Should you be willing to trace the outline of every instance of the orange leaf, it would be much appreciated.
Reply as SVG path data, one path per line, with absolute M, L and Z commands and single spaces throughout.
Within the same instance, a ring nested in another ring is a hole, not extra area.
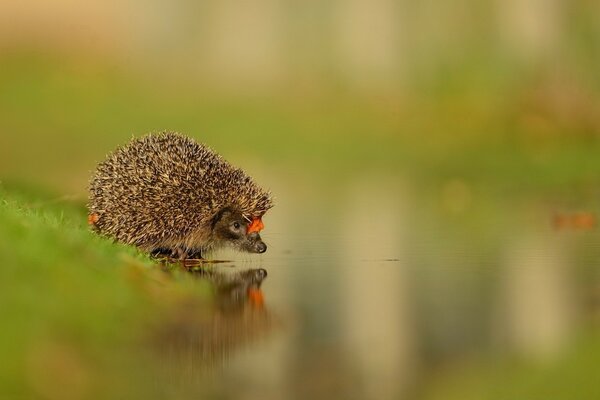
M 261 219 L 262 218 L 254 218 L 250 224 L 247 228 L 247 234 L 249 234 L 253 232 L 260 232 L 264 227 L 264 225 Z
M 99 215 L 94 213 L 88 216 L 88 224 L 91 225 L 95 224 L 99 219 Z

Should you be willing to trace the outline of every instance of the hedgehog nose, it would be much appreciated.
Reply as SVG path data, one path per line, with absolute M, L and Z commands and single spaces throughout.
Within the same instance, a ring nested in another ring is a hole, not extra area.
M 267 276 L 267 272 L 265 269 L 261 268 L 254 271 L 254 277 L 255 281 L 259 283 L 263 281 Z
M 257 253 L 264 253 L 267 249 L 267 247 L 265 243 L 261 241 L 262 242 L 258 242 L 255 247 Z

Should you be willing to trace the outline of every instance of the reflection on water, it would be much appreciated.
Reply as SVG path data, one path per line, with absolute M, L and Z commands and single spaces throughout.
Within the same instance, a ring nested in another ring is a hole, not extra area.
M 342 223 L 338 247 L 342 250 L 339 263 L 340 289 L 345 297 L 339 303 L 341 319 L 341 337 L 343 342 L 344 352 L 363 381 L 359 397 L 376 399 L 393 398 L 406 389 L 417 363 L 414 352 L 414 321 L 411 315 L 408 274 L 401 244 L 408 233 L 406 227 L 399 222 L 406 219 L 406 200 L 402 195 L 403 191 L 393 181 L 377 182 L 366 180 L 355 183 L 347 195 L 348 201 L 341 219 Z M 376 262 L 365 262 L 366 254 L 375 255 L 376 259 L 398 261 Z M 364 272 L 364 268 L 373 268 L 377 269 Z
M 503 268 L 500 286 L 499 300 L 502 315 L 498 318 L 504 322 L 507 345 L 524 354 L 537 357 L 546 357 L 558 354 L 567 342 L 570 334 L 575 327 L 573 317 L 575 313 L 572 283 L 569 274 L 568 250 L 557 235 L 522 233 L 508 249 L 506 264 Z
M 227 255 L 236 261 L 193 272 L 200 282 L 211 282 L 215 295 L 210 305 L 184 304 L 156 331 L 155 344 L 163 368 L 164 386 L 172 384 L 181 388 L 168 394 L 209 393 L 223 398 L 274 399 L 291 397 L 321 399 L 338 398 L 444 398 L 448 390 L 455 390 L 457 399 L 473 387 L 482 388 L 486 369 L 507 360 L 532 360 L 544 370 L 558 368 L 569 351 L 579 346 L 577 336 L 595 334 L 589 300 L 598 289 L 598 268 L 594 260 L 598 254 L 597 231 L 555 231 L 552 221 L 554 209 L 529 203 L 509 202 L 503 199 L 483 198 L 480 193 L 462 180 L 440 185 L 437 196 L 419 193 L 395 179 L 361 179 L 325 195 L 317 190 L 300 192 L 284 185 L 275 189 L 281 205 L 273 209 L 266 219 L 265 239 L 269 244 L 269 252 L 259 257 Z M 465 367 L 474 363 L 482 366 L 479 372 Z M 512 367 L 501 372 L 510 375 Z
M 159 352 L 164 352 L 179 364 L 190 363 L 184 367 L 192 373 L 196 370 L 227 360 L 234 349 L 252 341 L 269 331 L 271 327 L 271 318 L 264 301 L 261 285 L 268 273 L 263 269 L 252 269 L 228 274 L 210 269 L 201 269 L 191 272 L 196 278 L 211 285 L 214 295 L 209 304 L 200 304 L 193 302 L 181 305 L 163 324 L 156 336 L 156 344 Z
M 210 383 L 207 379 L 213 371 L 219 370 L 228 364 L 234 355 L 268 335 L 276 323 L 266 305 L 261 286 L 267 275 L 267 271 L 261 268 L 239 271 L 228 271 L 210 267 L 203 267 L 188 271 L 201 284 L 209 285 L 212 295 L 210 299 L 203 302 L 189 299 L 178 305 L 177 310 L 164 320 L 153 335 L 154 360 L 157 364 L 160 379 L 157 383 L 160 392 L 169 396 L 185 396 L 206 394 Z

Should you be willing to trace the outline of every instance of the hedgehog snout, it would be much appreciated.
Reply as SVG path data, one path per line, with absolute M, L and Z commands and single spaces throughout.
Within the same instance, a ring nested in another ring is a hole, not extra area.
M 263 253 L 266 251 L 267 247 L 265 243 L 261 241 L 257 243 L 255 247 L 257 253 Z
M 246 236 L 247 237 L 250 245 L 247 251 L 257 253 L 263 253 L 267 250 L 267 246 L 262 240 L 260 236 L 257 232 L 253 232 Z

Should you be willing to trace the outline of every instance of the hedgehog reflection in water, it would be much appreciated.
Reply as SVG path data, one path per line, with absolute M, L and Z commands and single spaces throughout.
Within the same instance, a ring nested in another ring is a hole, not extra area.
M 91 180 L 89 190 L 88 221 L 94 230 L 117 241 L 136 246 L 145 251 L 181 259 L 203 257 L 207 251 L 226 246 L 252 253 L 264 253 L 267 247 L 258 234 L 263 227 L 262 217 L 273 205 L 270 193 L 257 186 L 245 172 L 231 165 L 208 147 L 180 134 L 173 132 L 163 132 L 134 139 L 128 144 L 115 150 L 97 168 Z
M 152 343 L 160 362 L 156 363 L 161 372 L 161 377 L 176 377 L 177 381 L 185 381 L 192 386 L 198 383 L 198 372 L 201 368 L 218 366 L 237 351 L 269 335 L 273 330 L 281 327 L 281 322 L 278 316 L 271 313 L 265 303 L 261 287 L 267 276 L 266 269 L 250 269 L 233 273 L 220 271 L 217 267 L 190 271 L 192 277 L 208 285 L 214 295 L 208 304 L 198 303 L 198 299 L 185 299 L 161 320 L 155 330 L 150 330 Z

